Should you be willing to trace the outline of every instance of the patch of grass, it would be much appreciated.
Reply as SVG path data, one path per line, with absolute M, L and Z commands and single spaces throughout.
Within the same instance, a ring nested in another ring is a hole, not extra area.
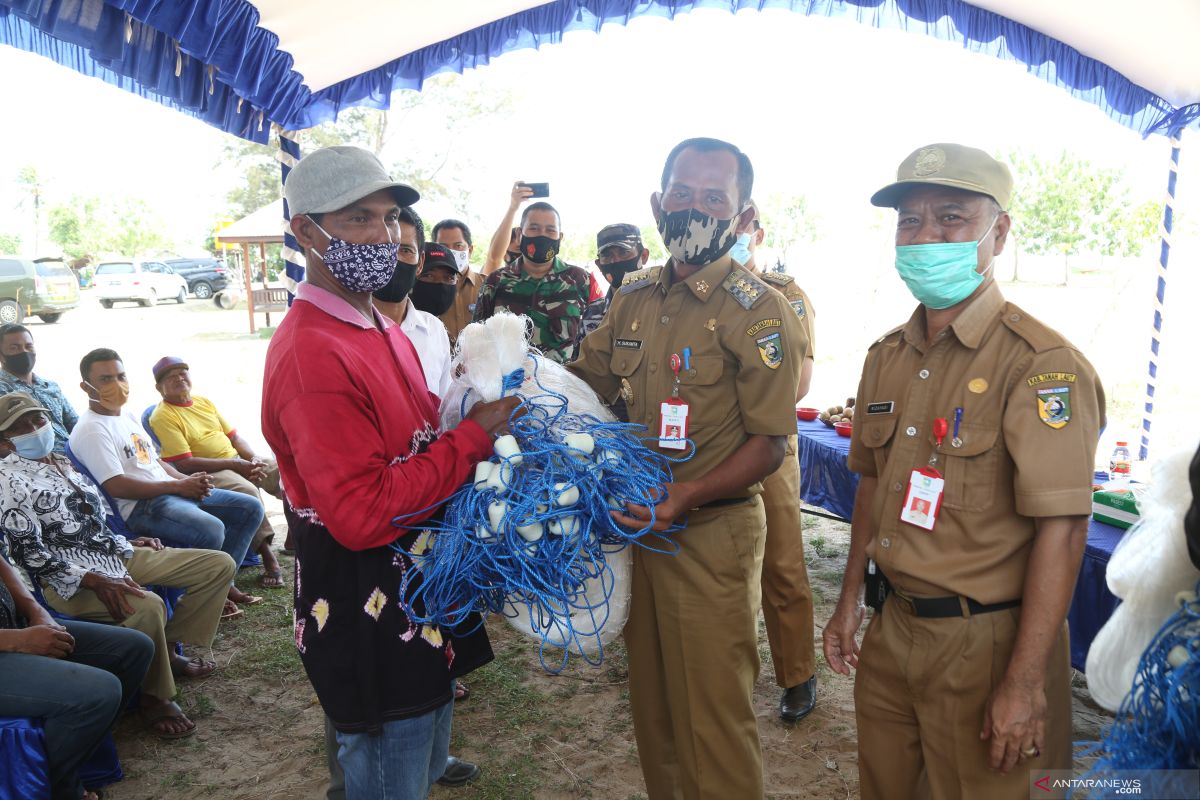
M 507 728 L 530 731 L 545 720 L 552 705 L 549 697 L 529 684 L 528 678 L 530 674 L 529 655 L 526 648 L 515 646 L 513 641 L 509 641 L 496 648 L 495 660 L 471 675 L 472 694 L 487 698 L 493 708 L 497 719 Z
M 461 788 L 435 787 L 430 797 L 460 800 L 514 800 L 533 797 L 534 793 L 542 784 L 539 774 L 542 759 L 529 750 L 524 753 L 494 760 L 490 759 L 482 767 L 482 775 L 473 783 Z
M 194 721 L 210 716 L 214 713 L 216 706 L 210 697 L 201 691 L 195 691 L 193 692 L 188 692 L 184 697 L 183 709 L 186 715 Z
M 219 635 L 235 644 L 230 663 L 222 671 L 223 676 L 231 678 L 258 676 L 273 682 L 284 683 L 303 682 L 305 678 L 295 646 L 292 621 L 292 593 L 290 588 L 266 590 L 258 586 L 259 568 L 239 570 L 234 582 L 241 590 L 263 596 L 264 602 L 254 606 L 243 607 L 246 613 L 234 622 L 223 624 Z M 279 553 L 281 566 L 285 577 L 292 574 L 291 557 Z

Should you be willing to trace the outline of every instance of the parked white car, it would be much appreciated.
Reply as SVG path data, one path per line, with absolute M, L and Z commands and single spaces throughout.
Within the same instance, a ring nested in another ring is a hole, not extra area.
M 93 284 L 101 305 L 106 308 L 111 308 L 115 302 L 135 302 L 148 307 L 162 300 L 172 299 L 181 304 L 186 301 L 188 289 L 186 280 L 162 261 L 131 259 L 107 261 L 98 264 L 94 273 Z

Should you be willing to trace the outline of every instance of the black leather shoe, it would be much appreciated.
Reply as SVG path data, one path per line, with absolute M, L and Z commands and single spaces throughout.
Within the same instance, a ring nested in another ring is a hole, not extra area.
M 464 785 L 478 778 L 481 773 L 480 767 L 473 763 L 462 760 L 452 756 L 447 759 L 446 769 L 441 778 L 437 780 L 437 784 L 448 786 L 459 786 Z
M 815 675 L 807 681 L 787 689 L 783 692 L 780 703 L 780 715 L 782 720 L 788 723 L 797 723 L 812 712 L 815 706 L 816 696 L 816 679 Z

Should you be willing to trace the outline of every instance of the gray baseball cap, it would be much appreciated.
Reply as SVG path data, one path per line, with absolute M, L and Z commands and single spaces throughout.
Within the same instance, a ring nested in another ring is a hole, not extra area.
M 872 196 L 871 201 L 874 206 L 895 208 L 905 193 L 914 186 L 921 185 L 941 186 L 969 191 L 992 197 L 1002 209 L 1007 209 L 1011 198 L 1013 179 L 1008 167 L 982 150 L 954 143 L 938 143 L 919 148 L 910 154 L 898 167 L 896 181 L 882 188 Z
M 399 206 L 411 206 L 419 200 L 419 193 L 407 184 L 393 181 L 378 158 L 368 150 L 352 146 L 332 146 L 316 150 L 303 157 L 289 173 L 284 186 L 284 196 L 287 201 L 290 215 L 333 212 L 379 190 L 391 189 Z

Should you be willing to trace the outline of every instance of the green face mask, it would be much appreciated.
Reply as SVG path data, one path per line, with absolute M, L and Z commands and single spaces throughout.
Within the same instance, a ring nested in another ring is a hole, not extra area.
M 983 273 L 977 272 L 978 260 L 977 251 L 994 226 L 998 215 L 978 241 L 896 246 L 895 267 L 917 301 L 931 309 L 945 309 L 960 303 L 972 294 L 984 280 L 994 263 L 994 259 Z

